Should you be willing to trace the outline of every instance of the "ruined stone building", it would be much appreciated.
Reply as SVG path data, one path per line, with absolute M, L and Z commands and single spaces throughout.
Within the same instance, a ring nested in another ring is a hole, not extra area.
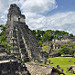
M 64 73 L 55 68 L 51 66 L 42 65 L 31 63 L 25 63 L 25 64 L 27 68 L 31 74 L 32 75 L 66 75 Z
M 52 41 L 53 49 L 55 50 L 60 49 L 63 44 L 67 43 L 71 43 L 71 45 L 75 45 L 75 39 L 71 37 L 66 37 L 62 38 L 60 40 L 58 39 L 53 39 Z
M 30 59 L 34 60 L 38 60 L 38 62 L 41 58 L 40 52 L 41 48 L 40 49 L 39 45 L 37 41 L 33 36 L 30 29 L 28 27 L 25 22 L 25 16 L 21 14 L 20 8 L 15 4 L 11 4 L 8 12 L 7 19 L 6 27 L 8 28 L 6 31 L 6 35 L 8 35 L 7 41 L 11 46 L 11 51 L 10 49 L 11 53 L 15 54 L 15 56 L 22 59 L 22 61 L 29 61 Z
M 61 45 L 69 44 L 70 46 L 69 47 L 73 48 L 74 45 L 75 47 L 75 39 L 72 37 L 64 37 L 60 39 L 53 39 L 49 48 L 49 56 L 52 57 L 59 56 L 57 55 L 58 49 L 59 49 L 63 46 Z
M 26 66 L 22 63 L 13 55 L 8 53 L 4 46 L 2 45 L 0 45 L 0 75 L 30 75 L 29 71 L 28 71 Z

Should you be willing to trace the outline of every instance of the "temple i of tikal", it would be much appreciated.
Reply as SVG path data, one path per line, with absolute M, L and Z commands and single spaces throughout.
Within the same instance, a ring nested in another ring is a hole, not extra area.
M 31 60 L 35 60 L 33 61 L 38 60 L 38 62 L 41 58 L 40 49 L 41 51 L 41 49 L 37 41 L 32 34 L 30 29 L 28 27 L 25 22 L 25 16 L 21 14 L 20 8 L 15 4 L 11 4 L 8 12 L 7 18 L 7 22 L 5 26 L 9 29 L 6 30 L 6 35 L 8 36 L 7 41 L 11 46 L 10 52 L 16 56 L 17 58 L 21 58 L 21 60 L 25 62 Z

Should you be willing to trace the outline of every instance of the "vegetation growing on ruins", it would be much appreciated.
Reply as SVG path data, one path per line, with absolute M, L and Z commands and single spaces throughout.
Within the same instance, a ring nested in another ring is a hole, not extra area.
M 5 30 L 8 28 L 6 26 L 0 25 L 0 31 L 1 29 L 0 36 L 0 44 L 4 45 L 4 48 L 5 46 L 8 50 L 10 47 L 10 45 L 6 42 L 5 42 L 7 38 L 7 35 L 5 35 Z
M 73 34 L 69 34 L 68 32 L 56 30 L 57 31 L 51 30 L 42 31 L 44 30 L 39 30 L 35 31 L 37 30 L 32 30 L 32 32 L 34 36 L 39 42 L 40 46 L 45 42 L 48 41 L 50 41 L 55 38 L 60 39 L 66 37 L 73 37 L 74 39 L 75 36 Z
M 42 48 L 44 52 L 45 50 L 48 54 L 49 52 L 52 40 L 54 39 L 58 39 L 59 40 L 65 37 L 68 37 L 75 38 L 75 36 L 73 34 L 69 34 L 69 33 L 64 31 L 60 31 L 56 30 L 56 31 L 51 30 L 41 31 L 43 30 L 39 30 L 35 31 L 37 30 L 32 30 L 32 32 L 34 36 L 39 42 L 39 43 Z M 63 44 L 59 50 L 58 49 L 58 54 L 63 55 L 70 54 L 68 55 L 73 55 L 75 51 L 75 47 L 73 43 L 72 45 L 72 42 L 68 42 L 64 44 Z M 57 43 L 56 45 L 58 45 Z

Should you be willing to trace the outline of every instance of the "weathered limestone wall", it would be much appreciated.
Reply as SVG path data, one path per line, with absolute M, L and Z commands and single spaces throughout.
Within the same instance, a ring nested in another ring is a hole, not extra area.
M 41 47 L 40 49 L 39 45 L 37 41 L 33 36 L 30 30 L 27 25 L 22 25 L 24 24 L 20 25 L 22 24 L 18 25 L 21 27 L 19 27 L 21 32 L 22 32 L 22 38 L 24 42 L 26 49 L 30 58 L 31 58 L 35 57 L 33 58 L 38 59 L 40 60 L 40 56 L 41 58 L 40 53 Z
M 53 50 L 56 50 L 61 48 L 61 44 L 62 45 L 66 43 L 70 43 L 70 41 L 73 46 L 75 43 L 75 39 L 70 37 L 65 37 L 67 38 L 63 38 L 59 40 L 57 39 L 53 39 L 52 42 Z
M 13 16 L 15 17 L 11 18 L 11 20 L 19 22 L 17 21 L 24 22 L 25 22 L 25 19 L 19 16 L 20 17 L 17 16 Z
M 73 38 L 72 38 L 66 37 L 68 38 L 63 38 L 59 40 L 57 39 L 53 39 L 52 42 L 58 44 L 62 44 L 66 43 L 71 42 L 75 43 L 75 39 Z

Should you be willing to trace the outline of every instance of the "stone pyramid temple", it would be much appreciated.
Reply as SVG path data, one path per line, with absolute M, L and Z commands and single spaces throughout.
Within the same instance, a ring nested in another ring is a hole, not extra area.
M 40 50 L 41 52 L 41 49 L 37 41 L 32 34 L 30 29 L 28 27 L 25 22 L 25 16 L 21 14 L 20 8 L 15 4 L 11 4 L 8 12 L 7 19 L 6 27 L 8 28 L 6 31 L 6 35 L 8 35 L 7 41 L 11 46 L 10 52 L 13 54 L 15 54 L 15 56 L 25 62 L 31 60 L 37 61 L 36 60 L 40 61 L 41 57 Z

